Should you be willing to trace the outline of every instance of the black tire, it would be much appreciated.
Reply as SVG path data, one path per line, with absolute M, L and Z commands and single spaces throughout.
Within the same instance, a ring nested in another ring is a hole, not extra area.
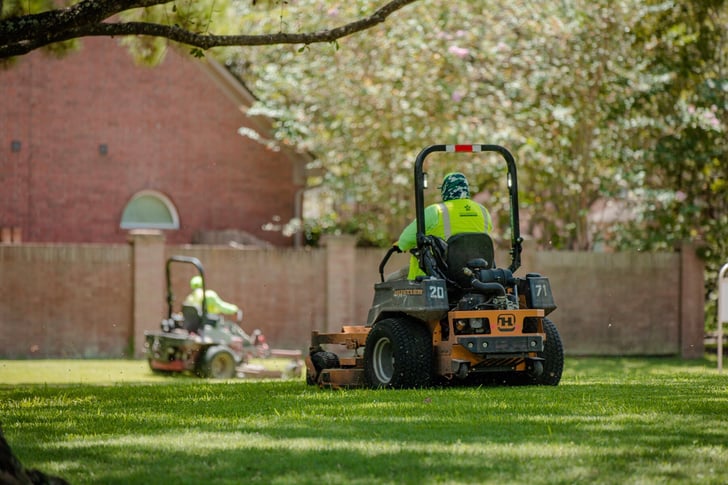
M 340 362 L 338 357 L 335 353 L 326 351 L 321 351 L 314 353 L 311 357 L 312 362 L 317 372 L 319 372 L 324 369 L 335 368 L 340 367 Z
M 429 387 L 432 382 L 432 340 L 429 330 L 422 323 L 404 318 L 391 318 L 377 322 L 368 334 L 365 349 L 364 362 L 366 383 L 371 388 L 410 388 Z
M 207 349 L 202 357 L 198 367 L 198 375 L 203 378 L 224 379 L 228 379 L 234 377 L 236 373 L 234 356 L 230 350 L 220 346 L 214 346 Z
M 311 355 L 311 361 L 316 371 L 316 375 L 311 375 L 308 368 L 306 374 L 306 381 L 308 385 L 316 385 L 318 382 L 318 377 L 323 369 L 327 369 L 340 367 L 340 362 L 338 357 L 335 353 L 326 351 L 319 351 Z
M 543 318 L 543 325 L 546 336 L 546 340 L 544 344 L 544 351 L 537 356 L 544 358 L 542 374 L 535 378 L 534 383 L 538 385 L 546 385 L 555 386 L 559 384 L 563 373 L 564 359 L 563 345 L 558 331 L 555 324 L 549 318 Z
M 543 372 L 537 376 L 531 375 L 526 372 L 518 372 L 502 374 L 496 381 L 502 384 L 519 386 L 524 385 L 543 385 L 554 386 L 558 385 L 562 377 L 564 361 L 563 348 L 561 338 L 555 325 L 549 318 L 543 318 L 543 324 L 544 332 L 546 335 L 546 340 L 544 343 L 544 351 L 537 353 L 537 356 L 544 359 L 542 363 Z

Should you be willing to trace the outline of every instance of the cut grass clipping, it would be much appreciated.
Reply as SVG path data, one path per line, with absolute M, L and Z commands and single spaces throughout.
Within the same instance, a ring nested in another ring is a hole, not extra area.
M 0 361 L 0 414 L 6 438 L 23 464 L 78 484 L 185 484 L 294 483 L 397 484 L 464 483 L 723 484 L 728 482 L 728 375 L 716 372 L 714 362 L 661 359 L 567 359 L 563 379 L 559 387 L 503 387 L 435 389 L 399 391 L 373 390 L 329 391 L 307 386 L 302 379 L 282 381 L 212 381 L 186 377 L 153 376 L 143 361 Z

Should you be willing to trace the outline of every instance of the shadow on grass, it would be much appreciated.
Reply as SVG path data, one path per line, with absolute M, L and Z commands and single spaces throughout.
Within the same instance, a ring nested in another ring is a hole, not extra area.
M 570 376 L 558 387 L 455 388 L 401 391 L 322 391 L 298 382 L 230 383 L 182 382 L 166 385 L 144 385 L 59 387 L 47 386 L 24 387 L 2 391 L 2 411 L 6 434 L 23 461 L 78 483 L 132 484 L 241 483 L 473 483 L 520 482 L 537 483 L 721 483 L 721 470 L 728 469 L 728 431 L 723 424 L 728 403 L 728 389 L 719 376 L 676 366 L 674 372 L 650 372 L 660 367 L 654 362 L 637 363 L 608 359 L 594 363 L 569 362 Z

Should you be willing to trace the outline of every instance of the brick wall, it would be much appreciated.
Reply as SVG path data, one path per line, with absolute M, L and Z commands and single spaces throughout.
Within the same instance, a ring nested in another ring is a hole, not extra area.
M 122 356 L 129 355 L 129 336 L 132 329 L 132 282 L 131 253 L 129 245 L 45 245 L 27 244 L 10 246 L 0 245 L 0 354 L 5 358 L 24 358 Z
M 679 253 L 616 253 L 545 252 L 524 254 L 524 275 L 528 270 L 548 275 L 558 308 L 550 317 L 559 329 L 566 348 L 578 341 L 578 354 L 608 354 L 639 355 L 680 354 L 680 290 Z
M 181 247 L 170 246 L 166 248 L 167 257 L 177 254 L 196 257 L 204 264 L 207 287 L 215 290 L 223 300 L 236 304 L 243 309 L 243 327 L 248 332 L 258 328 L 265 334 L 272 346 L 306 349 L 312 330 L 320 330 L 326 321 L 326 254 L 324 250 L 300 249 L 238 249 L 215 246 L 194 245 Z M 196 273 L 191 264 L 172 269 L 173 292 L 176 302 L 182 302 L 189 292 L 189 279 Z M 145 328 L 157 330 L 160 321 L 157 317 Z
M 156 330 L 166 311 L 163 262 L 173 253 L 197 257 L 204 264 L 208 286 L 216 290 L 224 300 L 238 304 L 244 311 L 244 329 L 261 329 L 274 347 L 307 349 L 311 330 L 337 330 L 341 324 L 365 323 L 383 250 L 356 249 L 346 239 L 319 249 L 239 249 L 217 246 L 164 245 L 162 238 L 151 236 L 143 244 L 125 245 L 0 245 L 0 358 L 97 357 L 123 357 L 140 354 L 143 330 Z M 691 247 L 677 253 L 634 253 L 526 252 L 519 275 L 537 271 L 549 277 L 558 307 L 550 316 L 559 329 L 568 355 L 681 355 L 687 358 L 702 357 L 704 316 L 703 267 Z M 190 264 L 172 270 L 175 301 L 180 303 L 189 292 L 188 281 L 195 272 Z M 396 255 L 387 267 L 387 273 L 407 263 L 406 255 Z M 503 255 L 497 260 L 504 266 L 508 259 Z M 354 275 L 344 269 L 354 267 Z
M 165 233 L 168 243 L 189 243 L 197 230 L 241 229 L 276 245 L 289 245 L 292 241 L 277 232 L 265 232 L 260 228 L 276 216 L 285 222 L 294 216 L 294 198 L 300 186 L 294 178 L 301 161 L 284 152 L 273 152 L 236 133 L 240 126 L 254 127 L 254 121 L 245 116 L 240 108 L 211 76 L 204 62 L 170 49 L 162 65 L 152 68 L 135 66 L 129 54 L 112 39 L 84 39 L 82 51 L 59 60 L 37 51 L 23 57 L 10 69 L 0 70 L 0 199 L 0 228 L 18 228 L 24 242 L 73 242 L 126 243 L 126 232 L 119 228 L 122 212 L 130 197 L 143 189 L 158 190 L 172 201 L 180 215 L 180 230 Z

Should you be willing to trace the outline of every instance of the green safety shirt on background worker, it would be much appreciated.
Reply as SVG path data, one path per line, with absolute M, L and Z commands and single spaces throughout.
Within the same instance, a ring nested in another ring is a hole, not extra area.
M 214 290 L 205 290 L 207 312 L 214 314 L 236 314 L 239 310 L 239 306 L 223 301 Z M 191 279 L 190 284 L 192 291 L 184 301 L 184 305 L 196 306 L 199 310 L 202 305 L 203 296 L 202 287 L 202 280 L 198 275 Z
M 443 182 L 442 189 L 443 202 L 426 207 L 424 213 L 426 234 L 439 237 L 446 241 L 452 235 L 464 232 L 483 232 L 490 233 L 492 229 L 492 221 L 489 213 L 485 207 L 469 198 L 469 187 L 464 176 L 459 173 L 451 173 L 446 176 Z M 403 251 L 408 251 L 416 247 L 416 221 L 412 221 L 402 232 L 396 245 Z M 424 275 L 416 258 L 411 255 L 408 279 L 413 280 L 420 275 Z

